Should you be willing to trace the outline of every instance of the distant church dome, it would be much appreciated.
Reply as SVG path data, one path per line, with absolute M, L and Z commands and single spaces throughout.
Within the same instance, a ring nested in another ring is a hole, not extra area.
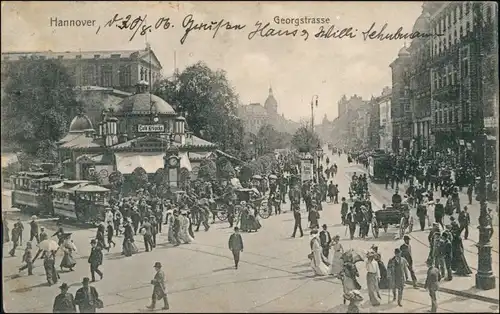
M 398 53 L 398 57 L 400 57 L 409 56 L 410 54 L 405 46 L 401 48 Z
M 431 15 L 427 12 L 422 12 L 422 13 L 417 19 L 413 27 L 412 31 L 413 33 L 418 32 L 422 34 L 423 33 L 427 33 L 427 35 L 430 31 L 430 21 Z
M 137 90 L 135 94 L 124 99 L 116 106 L 119 108 L 116 113 L 127 114 L 137 114 L 141 113 L 143 114 L 152 111 L 159 114 L 175 114 L 175 111 L 171 105 L 161 98 L 155 95 L 151 94 L 148 90 L 148 83 L 144 81 L 141 81 L 136 84 Z
M 94 129 L 90 120 L 87 116 L 83 114 L 78 114 L 72 121 L 70 125 L 69 132 L 72 133 L 78 133 L 83 132 L 94 131 Z
M 265 102 L 265 108 L 269 110 L 273 110 L 273 111 L 277 110 L 277 104 L 278 106 L 276 99 L 275 99 L 273 94 L 272 87 L 270 87 L 269 90 L 269 94 Z

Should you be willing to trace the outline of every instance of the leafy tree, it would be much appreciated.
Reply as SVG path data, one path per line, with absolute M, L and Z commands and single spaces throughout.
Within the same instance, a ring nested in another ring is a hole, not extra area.
M 96 183 L 94 184 L 101 185 L 103 182 L 102 178 L 98 173 L 94 171 L 89 176 L 89 181 L 93 181 Z
M 216 178 L 217 174 L 217 170 L 216 163 L 212 160 L 211 160 L 206 159 L 201 162 L 199 171 L 198 172 L 198 178 L 199 178 L 205 181 L 210 181 Z
M 1 116 L 2 122 L 1 130 L 2 134 L 2 146 L 13 146 L 46 162 L 53 162 L 58 160 L 55 151 L 55 143 L 67 132 L 70 119 L 82 109 L 82 104 L 77 101 L 71 80 L 65 68 L 57 60 L 32 60 L 29 62 L 9 65 L 2 74 L 2 80 L 5 84 L 2 96 Z
M 157 185 L 159 186 L 165 183 L 165 173 L 164 169 L 160 168 L 158 168 L 153 177 L 153 182 Z
M 301 126 L 295 133 L 292 138 L 291 142 L 294 148 L 295 148 L 300 152 L 308 152 L 313 153 L 316 148 L 320 145 L 320 140 L 317 134 L 311 132 L 311 130 L 304 126 Z
M 259 130 L 257 134 L 257 141 L 259 149 L 261 154 L 265 154 L 273 152 L 277 149 L 286 147 L 286 143 L 282 141 L 282 134 L 274 129 L 274 127 L 268 124 L 262 126 Z
M 239 99 L 227 79 L 226 74 L 223 70 L 214 71 L 201 61 L 188 67 L 181 73 L 171 78 L 158 82 L 153 89 L 153 93 L 175 106 L 178 112 L 184 112 L 190 129 L 195 135 L 218 144 L 222 150 L 239 157 L 243 147 L 243 123 L 237 116 L 237 107 L 239 103 Z
M 185 168 L 181 168 L 179 171 L 179 184 L 181 189 L 185 189 L 189 184 L 190 180 L 190 175 L 189 170 L 188 170 Z
M 115 171 L 110 174 L 108 178 L 109 182 L 113 189 L 118 190 L 122 187 L 124 182 L 124 178 L 121 172 L 117 171 Z
M 130 177 L 133 188 L 137 190 L 138 189 L 145 188 L 148 182 L 148 177 L 147 172 L 141 167 L 137 167 L 132 173 Z

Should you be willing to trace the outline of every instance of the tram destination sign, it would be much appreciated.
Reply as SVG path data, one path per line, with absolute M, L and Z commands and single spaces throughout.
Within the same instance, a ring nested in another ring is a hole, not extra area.
M 165 130 L 165 126 L 162 124 L 139 124 L 138 127 L 138 132 L 141 133 L 163 133 Z

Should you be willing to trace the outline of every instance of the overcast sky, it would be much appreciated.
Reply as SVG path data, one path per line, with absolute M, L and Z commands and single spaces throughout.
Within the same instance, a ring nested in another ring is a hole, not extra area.
M 144 49 L 146 39 L 138 34 L 129 42 L 132 32 L 103 26 L 116 14 L 122 17 L 130 14 L 134 17 L 147 15 L 146 24 L 155 24 L 158 19 L 169 17 L 174 27 L 167 30 L 155 29 L 148 33 L 147 38 L 163 66 L 164 75 L 169 77 L 174 67 L 174 51 L 177 51 L 177 65 L 180 70 L 200 60 L 204 61 L 213 69 L 220 68 L 225 70 L 242 103 L 264 102 L 271 83 L 279 106 L 279 112 L 296 121 L 310 115 L 309 103 L 313 94 L 319 95 L 319 105 L 315 115 L 318 122 L 327 114 L 331 121 L 337 114 L 337 102 L 343 94 L 358 94 L 369 100 L 371 95 L 379 95 L 383 87 L 392 85 L 389 65 L 397 55 L 398 50 L 404 45 L 404 40 L 363 40 L 362 31 L 368 30 L 374 22 L 378 30 L 387 22 L 386 32 L 392 33 L 402 26 L 404 32 L 410 32 L 415 21 L 421 12 L 421 2 L 254 2 L 213 2 L 172 2 L 168 3 L 148 2 L 66 2 L 25 2 L 2 2 L 2 51 L 33 51 L 46 50 L 59 51 Z M 274 16 L 287 17 L 319 17 L 330 18 L 330 25 L 323 24 L 325 31 L 332 25 L 340 29 L 352 26 L 356 39 L 315 39 L 319 25 L 278 25 L 273 22 Z M 184 33 L 182 22 L 187 14 L 192 14 L 196 23 L 225 20 L 233 24 L 247 25 L 242 31 L 219 29 L 215 39 L 212 31 L 191 31 L 183 44 L 179 43 Z M 296 37 L 264 38 L 256 36 L 250 41 L 247 36 L 255 29 L 257 22 L 271 23 L 270 27 L 277 29 L 299 30 Z M 95 27 L 50 27 L 50 18 L 88 20 L 95 20 Z M 307 30 L 309 34 L 307 42 L 301 35 L 302 30 Z M 100 24 L 101 30 L 95 35 Z

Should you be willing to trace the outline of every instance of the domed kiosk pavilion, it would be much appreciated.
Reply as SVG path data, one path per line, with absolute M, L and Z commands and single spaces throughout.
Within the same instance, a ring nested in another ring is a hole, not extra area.
M 64 177 L 79 180 L 87 180 L 98 174 L 104 185 L 110 184 L 110 175 L 117 172 L 126 176 L 141 168 L 148 174 L 154 174 L 161 170 L 166 172 L 170 187 L 177 187 L 183 169 L 187 170 L 191 179 L 196 178 L 200 163 L 205 159 L 216 159 L 218 153 L 230 158 L 235 158 L 218 150 L 216 145 L 193 135 L 186 130 L 186 122 L 185 118 L 177 114 L 171 105 L 164 100 L 148 92 L 148 82 L 142 81 L 137 84 L 137 90 L 135 94 L 126 98 L 119 103 L 116 110 L 103 112 L 102 119 L 95 130 L 88 117 L 83 114 L 76 116 L 71 123 L 68 134 L 59 141 L 59 154 L 62 165 Z

